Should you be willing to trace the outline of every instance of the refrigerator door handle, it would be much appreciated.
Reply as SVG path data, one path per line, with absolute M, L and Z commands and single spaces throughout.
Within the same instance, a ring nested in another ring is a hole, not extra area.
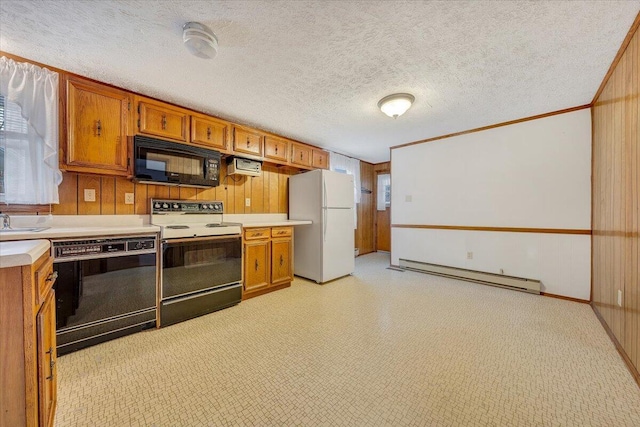
M 328 219 L 327 210 L 327 208 L 323 208 L 323 241 L 326 242 L 327 223 Z
M 323 176 L 323 208 L 327 208 L 327 194 L 326 181 Z

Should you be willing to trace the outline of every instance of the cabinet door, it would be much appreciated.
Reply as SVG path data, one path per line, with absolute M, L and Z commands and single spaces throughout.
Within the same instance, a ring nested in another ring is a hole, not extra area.
M 329 163 L 328 159 L 329 157 L 328 152 L 321 150 L 313 149 L 312 154 L 312 165 L 314 168 L 327 169 L 329 168 Z
M 269 269 L 270 245 L 270 241 L 256 241 L 249 243 L 245 243 L 245 264 L 244 287 L 245 292 L 249 292 L 269 286 Z
M 311 147 L 296 143 L 292 143 L 291 159 L 291 163 L 301 166 L 310 167 L 311 165 L 311 151 L 312 151 Z
M 128 176 L 128 156 L 127 143 L 128 117 L 131 100 L 130 93 L 73 77 L 68 77 L 67 82 L 67 138 L 63 169 L 73 171 Z
M 292 241 L 289 237 L 288 239 L 276 239 L 272 240 L 271 277 L 271 281 L 272 285 L 276 285 L 292 281 L 291 255 L 292 257 Z
M 187 141 L 188 134 L 187 130 L 188 126 L 188 114 L 184 111 L 167 106 L 144 101 L 140 101 L 138 105 L 139 119 L 138 125 L 140 133 L 163 137 L 185 142 Z
M 56 331 L 55 308 L 55 294 L 54 290 L 50 290 L 36 318 L 38 337 L 37 345 L 38 361 L 39 412 L 39 423 L 40 427 L 53 426 L 53 423 L 57 398 L 57 388 Z
M 283 162 L 287 162 L 288 147 L 289 143 L 285 140 L 269 136 L 266 136 L 265 139 L 264 157 L 270 159 Z
M 227 151 L 230 124 L 227 122 L 210 118 L 205 118 L 197 116 L 191 116 L 191 143 L 202 145 L 207 148 L 211 148 L 223 151 Z
M 236 126 L 234 129 L 234 152 L 243 153 L 262 157 L 262 136 L 259 132 Z

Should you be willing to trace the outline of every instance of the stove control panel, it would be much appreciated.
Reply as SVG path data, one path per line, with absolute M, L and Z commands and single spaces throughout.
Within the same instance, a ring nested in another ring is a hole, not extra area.
M 223 208 L 223 201 L 202 201 L 180 200 L 169 200 L 151 199 L 151 214 L 222 214 L 224 209 Z

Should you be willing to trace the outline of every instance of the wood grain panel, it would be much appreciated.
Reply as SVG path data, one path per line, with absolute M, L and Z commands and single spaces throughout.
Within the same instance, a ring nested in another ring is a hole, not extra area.
M 77 199 L 78 207 L 78 214 L 83 215 L 101 215 L 101 180 L 99 176 L 78 175 Z M 95 202 L 84 202 L 84 189 L 91 189 L 95 190 Z
M 104 177 L 104 175 L 101 179 L 101 192 L 100 203 L 101 209 L 100 213 L 103 215 L 111 215 L 115 214 L 116 209 L 116 197 L 115 178 L 111 177 Z
M 278 213 L 279 199 L 278 195 L 279 185 L 279 176 L 278 171 L 274 168 L 270 167 L 266 169 L 269 174 L 269 204 L 268 213 Z
M 234 213 L 239 214 L 245 214 L 245 185 L 249 178 L 245 176 L 240 176 L 240 179 L 236 175 L 237 182 L 232 180 L 231 184 L 234 188 L 234 196 L 235 194 L 234 203 Z
M 260 213 L 264 212 L 264 180 L 263 175 L 257 177 L 253 177 L 249 179 L 251 187 L 250 194 L 251 201 L 251 205 L 250 209 L 251 213 Z
M 140 215 L 149 214 L 149 209 L 150 207 L 147 195 L 147 191 L 148 185 L 144 184 L 136 183 L 135 186 L 135 196 L 134 213 Z
M 134 204 L 125 204 L 125 197 L 126 193 L 131 193 L 135 194 L 135 186 L 133 182 L 126 178 L 116 177 L 115 180 L 115 206 L 116 214 L 127 215 L 134 214 Z
M 284 171 L 278 175 L 278 200 L 279 200 L 277 213 L 288 213 L 288 182 L 289 174 Z
M 374 211 L 375 207 L 374 184 L 374 165 L 366 162 L 360 161 L 360 167 L 361 191 L 361 200 L 357 207 L 358 222 L 355 234 L 355 243 L 360 255 L 375 251 L 374 242 Z
M 640 13 L 629 36 L 625 41 L 618 56 L 597 94 L 592 111 L 593 138 L 592 167 L 593 184 L 592 191 L 592 306 L 610 334 L 635 378 L 640 382 L 640 272 L 639 232 L 640 200 L 640 34 L 637 30 Z M 618 304 L 618 292 L 622 293 L 622 304 Z
M 52 205 L 52 213 L 58 215 L 78 215 L 78 196 L 77 192 L 78 186 L 78 178 L 77 174 L 71 173 L 63 173 L 63 180 L 58 188 L 59 196 L 59 204 Z

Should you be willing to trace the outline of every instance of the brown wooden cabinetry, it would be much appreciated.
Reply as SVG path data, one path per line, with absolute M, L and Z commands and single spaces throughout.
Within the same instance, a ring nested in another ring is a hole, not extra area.
M 107 175 L 118 175 L 125 176 L 129 175 L 127 140 L 130 107 L 132 98 L 130 93 L 73 76 L 68 76 L 66 80 L 66 117 L 67 139 L 62 143 L 61 169 L 69 171 L 88 173 L 97 173 Z
M 138 122 L 138 129 L 139 133 L 186 142 L 188 141 L 189 121 L 189 116 L 188 111 L 174 106 L 149 99 L 143 98 L 137 98 Z
M 207 116 L 195 115 L 191 115 L 191 143 L 200 145 L 226 153 L 229 149 L 229 139 L 231 127 L 230 123 L 225 121 L 216 119 Z
M 265 159 L 271 160 L 275 162 L 279 162 L 286 163 L 288 160 L 289 142 L 286 140 L 268 135 L 265 137 L 264 148 L 264 155 Z
M 0 378 L 0 426 L 52 426 L 54 421 L 57 384 L 55 317 L 55 294 L 53 288 L 55 278 L 49 253 L 47 252 L 38 259 L 34 264 L 0 269 L 0 364 L 2 371 Z
M 306 168 L 311 168 L 312 162 L 312 148 L 306 145 L 298 143 L 291 143 L 291 155 L 290 160 L 291 164 L 301 167 Z
M 292 227 L 275 227 L 271 228 L 249 228 L 244 230 L 244 276 L 243 299 L 251 297 L 290 286 L 293 276 L 293 232 Z
M 329 169 L 329 153 L 326 151 L 318 149 L 312 149 L 312 168 Z
M 259 132 L 255 130 L 238 126 L 234 126 L 233 133 L 233 148 L 234 152 L 255 156 L 262 157 L 263 152 L 262 144 L 263 146 L 263 135 Z

